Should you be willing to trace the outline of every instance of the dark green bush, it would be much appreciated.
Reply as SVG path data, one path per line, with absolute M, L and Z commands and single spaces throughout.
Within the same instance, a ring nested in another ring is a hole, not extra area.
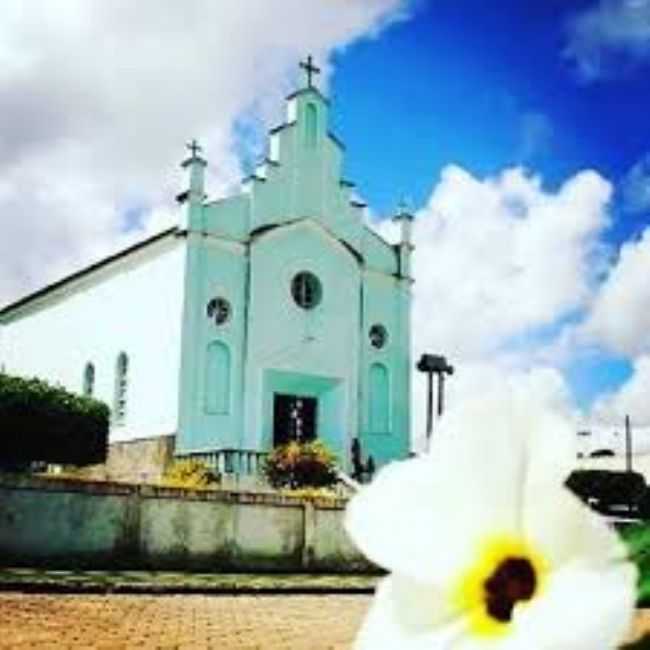
M 39 379 L 27 379 L 0 373 L 0 466 L 13 467 L 36 461 L 60 464 L 83 465 L 104 462 L 106 458 L 110 410 L 106 404 L 94 399 L 74 394 L 58 386 L 53 386 Z
M 269 455 L 264 466 L 264 472 L 267 479 L 272 486 L 278 488 L 328 487 L 336 483 L 336 457 L 319 441 L 300 443 L 294 441 L 282 446 L 276 447 Z

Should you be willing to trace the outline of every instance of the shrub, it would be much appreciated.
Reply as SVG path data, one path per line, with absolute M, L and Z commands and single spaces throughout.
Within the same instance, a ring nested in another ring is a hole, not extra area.
M 220 480 L 219 475 L 208 467 L 203 461 L 197 459 L 190 458 L 175 460 L 166 470 L 161 483 L 166 486 L 193 489 L 204 489 L 214 487 L 219 484 Z
M 628 552 L 630 557 L 637 566 L 639 571 L 638 594 L 639 605 L 647 607 L 650 600 L 650 525 L 647 521 L 642 523 L 625 526 L 619 530 L 628 548 Z
M 324 487 L 331 486 L 337 481 L 336 470 L 336 457 L 322 442 L 316 441 L 305 443 L 293 442 L 277 447 L 269 454 L 264 466 L 264 474 L 271 485 L 276 488 L 288 488 L 292 489 L 308 487 Z
M 34 461 L 59 464 L 82 465 L 104 462 L 106 458 L 110 411 L 107 405 L 92 398 L 74 394 L 59 386 L 53 386 L 39 379 L 27 379 L 0 373 L 0 464 L 6 467 L 26 465 Z

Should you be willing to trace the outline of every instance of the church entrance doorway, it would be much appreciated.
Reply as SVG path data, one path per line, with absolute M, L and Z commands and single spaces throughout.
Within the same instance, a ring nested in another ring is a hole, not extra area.
M 306 442 L 316 439 L 317 406 L 318 402 L 317 398 L 297 395 L 274 393 L 274 418 L 273 441 L 274 446 L 282 445 L 291 441 Z

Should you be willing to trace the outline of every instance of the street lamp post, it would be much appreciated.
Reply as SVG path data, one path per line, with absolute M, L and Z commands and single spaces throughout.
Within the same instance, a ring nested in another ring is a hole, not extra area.
M 427 404 L 427 441 L 430 441 L 433 428 L 433 375 L 436 374 L 438 378 L 438 415 L 441 416 L 444 409 L 444 389 L 445 375 L 453 375 L 454 369 L 448 362 L 446 358 L 441 355 L 423 354 L 417 364 L 417 369 L 422 372 L 427 374 L 428 387 Z
M 632 472 L 632 435 L 630 421 L 630 416 L 626 414 L 625 419 L 626 445 L 626 472 Z

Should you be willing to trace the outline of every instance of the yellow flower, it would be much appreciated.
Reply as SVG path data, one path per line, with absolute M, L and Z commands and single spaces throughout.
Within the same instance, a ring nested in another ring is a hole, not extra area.
M 625 548 L 614 532 L 563 486 L 572 465 L 574 433 L 570 424 L 522 395 L 510 395 L 505 398 L 487 397 L 445 416 L 429 455 L 389 465 L 349 503 L 345 526 L 354 541 L 369 558 L 392 573 L 379 586 L 372 606 L 356 641 L 355 650 L 409 650 L 439 648 L 465 650 L 609 650 L 617 647 L 628 630 L 634 606 L 636 570 L 626 559 Z

